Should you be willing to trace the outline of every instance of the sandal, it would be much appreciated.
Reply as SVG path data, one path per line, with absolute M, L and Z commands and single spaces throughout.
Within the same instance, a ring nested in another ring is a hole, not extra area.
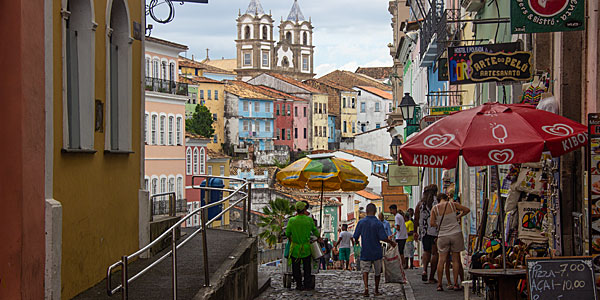
M 447 285 L 447 289 L 450 290 L 454 290 L 455 286 L 454 288 L 454 285 Z
M 369 297 L 369 293 L 368 289 L 364 291 L 363 296 L 368 297 Z
M 442 286 L 438 286 L 436 290 L 439 291 L 444 291 Z
M 456 291 L 462 291 L 463 289 L 463 287 L 458 285 L 454 285 L 453 290 Z

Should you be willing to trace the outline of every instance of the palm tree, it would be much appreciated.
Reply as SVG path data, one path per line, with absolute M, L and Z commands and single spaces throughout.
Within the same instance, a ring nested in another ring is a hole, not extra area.
M 267 206 L 262 209 L 265 216 L 261 216 L 258 225 L 264 230 L 258 235 L 271 247 L 282 241 L 284 221 L 294 214 L 294 209 L 288 200 L 280 198 L 276 198 L 275 200 L 270 200 Z

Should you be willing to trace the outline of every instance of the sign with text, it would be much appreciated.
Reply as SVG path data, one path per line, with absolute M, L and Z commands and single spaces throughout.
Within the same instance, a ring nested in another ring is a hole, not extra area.
M 423 117 L 420 121 L 420 129 L 422 130 L 426 128 L 437 121 L 445 117 L 447 115 L 430 115 Z
M 445 106 L 443 107 L 431 107 L 430 110 L 430 115 L 448 115 L 452 113 L 452 112 L 456 112 L 461 110 L 461 107 L 459 106 Z
M 531 67 L 531 52 L 517 51 L 512 53 L 496 53 L 474 52 L 470 54 L 471 66 L 471 80 L 478 82 L 501 81 L 508 81 L 530 80 L 532 76 Z
M 471 53 L 513 53 L 520 50 L 520 43 L 516 42 L 514 43 L 509 43 L 493 44 L 469 46 L 451 47 L 448 48 L 448 77 L 450 85 L 467 84 L 476 83 L 479 81 L 472 80 L 473 67 L 473 63 L 471 60 Z
M 419 168 L 417 167 L 402 166 L 394 165 L 389 165 L 388 170 L 389 174 L 388 178 L 390 186 L 415 186 L 419 185 Z
M 554 299 L 596 299 L 596 293 L 594 273 L 591 257 L 559 257 L 555 258 L 533 258 L 527 259 L 527 281 L 529 293 L 529 299 L 533 300 Z
M 585 0 L 511 0 L 511 34 L 534 33 L 548 32 L 571 31 L 584 30 L 585 18 L 584 9 L 585 11 Z

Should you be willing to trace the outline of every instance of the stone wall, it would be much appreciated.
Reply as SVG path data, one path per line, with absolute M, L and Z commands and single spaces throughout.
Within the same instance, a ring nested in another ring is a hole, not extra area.
M 282 150 L 263 151 L 257 150 L 254 151 L 254 157 L 256 165 L 274 165 L 276 161 L 280 163 L 284 163 L 290 160 L 290 155 L 289 150 L 280 149 Z

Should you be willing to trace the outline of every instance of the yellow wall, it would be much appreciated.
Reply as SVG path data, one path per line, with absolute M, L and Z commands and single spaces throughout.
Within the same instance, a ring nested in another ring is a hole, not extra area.
M 346 98 L 346 105 L 345 109 L 341 104 L 341 129 L 340 127 L 342 137 L 353 137 L 357 132 L 356 124 L 357 118 L 357 114 L 358 98 L 356 94 L 346 92 L 342 92 L 341 96 Z M 347 131 L 344 133 L 343 126 L 345 120 L 347 123 Z M 356 107 L 352 108 L 352 98 L 355 98 L 355 106 Z M 353 134 L 352 129 L 354 123 L 355 132 Z
M 195 72 L 195 68 L 187 67 L 180 67 L 180 69 L 182 73 L 182 75 L 199 76 L 203 76 L 202 71 L 203 70 L 199 70 L 199 74 L 196 74 Z
M 225 168 L 223 176 L 230 176 L 230 160 L 222 162 L 214 162 L 209 159 L 207 162 L 207 166 L 212 166 L 212 173 L 208 175 L 221 176 L 220 170 L 220 166 L 224 166 Z M 223 225 L 229 225 L 230 221 L 229 216 L 230 218 L 229 212 L 226 212 L 223 216 Z M 224 184 L 225 188 L 229 188 L 229 180 L 224 180 Z M 226 209 L 229 205 L 229 201 L 226 201 L 223 206 L 223 209 Z M 213 227 L 217 227 L 221 224 L 218 222 L 213 223 Z M 227 197 L 228 193 L 224 193 L 222 196 Z
M 328 150 L 328 137 L 327 139 L 328 132 L 328 114 L 315 114 L 312 108 L 311 111 L 313 111 L 312 118 L 312 126 L 311 130 L 312 134 L 312 146 L 313 150 Z M 310 105 L 312 105 L 311 107 L 314 107 L 314 103 L 322 103 L 322 105 L 328 105 L 328 94 L 313 94 L 313 100 Z M 315 126 L 324 126 L 327 130 L 325 130 L 327 133 L 325 137 L 317 137 L 314 131 Z
M 69 299 L 105 278 L 107 266 L 120 259 L 121 255 L 129 254 L 138 249 L 138 193 L 141 184 L 142 160 L 141 120 L 143 112 L 141 100 L 142 64 L 143 51 L 141 41 L 135 40 L 132 44 L 132 134 L 132 154 L 105 154 L 105 132 L 94 132 L 94 148 L 97 153 L 62 153 L 63 136 L 62 76 L 61 0 L 53 0 L 53 85 L 54 107 L 53 189 L 54 198 L 63 205 L 62 241 L 62 299 Z M 95 99 L 106 102 L 106 42 L 106 24 L 107 0 L 95 0 L 94 5 L 95 21 L 98 25 L 95 34 Z M 135 21 L 143 24 L 142 0 L 127 0 L 130 26 Z
M 214 133 L 217 134 L 217 143 L 214 143 L 212 137 L 210 142 L 207 147 L 214 151 L 221 151 L 222 149 L 221 145 L 224 143 L 224 135 L 225 137 L 224 128 L 224 113 L 225 99 L 224 84 L 218 83 L 197 83 L 198 87 L 197 95 L 198 99 L 197 103 L 201 103 L 200 100 L 200 91 L 204 89 L 204 101 L 205 105 L 213 114 L 216 113 L 217 115 L 217 121 L 213 122 Z M 214 91 L 217 89 L 219 98 L 218 100 L 214 100 Z M 211 100 L 208 100 L 207 95 L 207 90 L 211 90 Z

